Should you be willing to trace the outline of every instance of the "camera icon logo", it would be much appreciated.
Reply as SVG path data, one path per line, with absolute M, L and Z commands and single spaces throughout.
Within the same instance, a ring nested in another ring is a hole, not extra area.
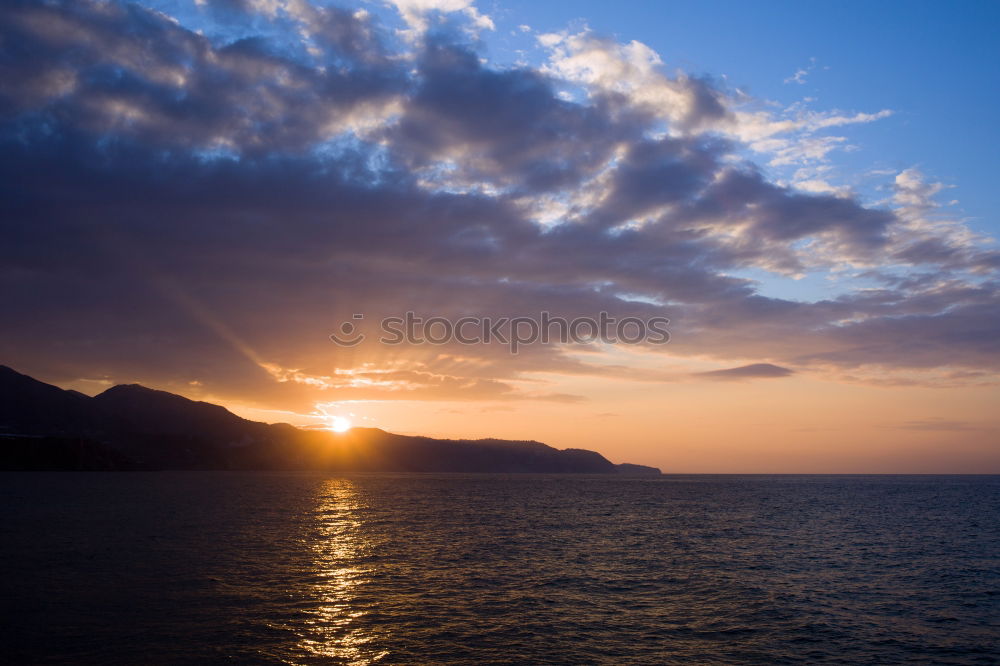
M 340 333 L 330 333 L 330 339 L 339 346 L 348 347 L 353 347 L 364 341 L 366 337 L 363 333 L 356 333 L 356 325 L 350 321 L 345 321 L 339 327 Z M 361 320 L 365 315 L 356 313 L 351 318 L 355 320 Z

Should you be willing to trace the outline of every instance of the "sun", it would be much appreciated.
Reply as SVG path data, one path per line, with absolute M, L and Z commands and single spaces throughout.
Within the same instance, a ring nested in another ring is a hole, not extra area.
M 333 416 L 328 419 L 328 429 L 334 432 L 341 433 L 345 432 L 350 429 L 351 429 L 352 425 L 350 420 L 341 416 Z

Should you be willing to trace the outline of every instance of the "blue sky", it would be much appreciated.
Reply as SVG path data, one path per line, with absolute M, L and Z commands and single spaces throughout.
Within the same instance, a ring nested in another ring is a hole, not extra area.
M 1000 132 L 997 125 L 1000 88 L 1000 3 L 882 2 L 624 2 L 514 1 L 493 4 L 498 30 L 483 37 L 498 54 L 527 42 L 516 26 L 530 25 L 536 34 L 583 26 L 625 42 L 638 39 L 659 53 L 666 67 L 722 79 L 754 96 L 787 105 L 808 97 L 813 108 L 871 112 L 890 108 L 894 115 L 870 125 L 854 126 L 846 133 L 855 149 L 832 152 L 829 160 L 840 182 L 850 184 L 867 201 L 876 202 L 885 196 L 885 180 L 867 175 L 873 170 L 898 172 L 913 166 L 949 187 L 939 198 L 957 203 L 947 208 L 950 215 L 962 219 L 973 229 L 995 236 L 1000 232 L 1000 188 L 996 184 Z M 843 284 L 833 285 L 821 275 L 809 275 L 794 282 L 753 270 L 738 273 L 761 281 L 763 291 L 775 296 L 813 300 L 842 292 Z M 803 83 L 793 80 L 801 70 Z
M 765 2 L 590 2 L 514 0 L 490 5 L 498 28 L 495 34 L 483 34 L 488 45 L 509 43 L 509 31 L 524 23 L 544 34 L 580 24 L 623 41 L 639 40 L 660 53 L 666 67 L 723 78 L 758 97 L 790 104 L 806 96 L 816 98 L 815 107 L 872 112 L 890 108 L 896 115 L 872 125 L 852 128 L 851 136 L 860 150 L 835 155 L 846 179 L 865 169 L 904 169 L 916 165 L 929 176 L 953 186 L 948 198 L 960 200 L 958 209 L 975 228 L 997 232 L 1000 228 L 995 212 L 1000 206 L 1000 188 L 996 184 L 1000 130 L 997 122 L 1000 100 L 1000 3 L 992 2 Z M 800 68 L 810 70 L 803 85 L 783 82 Z

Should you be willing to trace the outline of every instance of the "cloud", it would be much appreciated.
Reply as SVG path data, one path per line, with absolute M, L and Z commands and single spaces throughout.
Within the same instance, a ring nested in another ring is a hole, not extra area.
M 499 71 L 483 67 L 474 53 L 453 44 L 430 40 L 419 56 L 417 87 L 404 104 L 399 123 L 387 129 L 387 135 L 410 167 L 458 187 L 489 184 L 493 188 L 515 187 L 541 191 L 573 185 L 608 160 L 616 143 L 634 135 L 634 131 L 614 121 L 600 109 L 566 102 L 555 96 L 551 82 L 533 70 L 519 69 Z M 449 170 L 444 174 L 438 173 L 443 163 Z
M 793 75 L 783 80 L 783 82 L 787 84 L 790 83 L 794 83 L 802 85 L 806 83 L 806 78 L 809 72 L 807 69 L 798 68 Z
M 803 85 L 807 82 L 806 80 L 808 76 L 816 67 L 816 58 L 810 58 L 809 66 L 802 68 L 798 68 L 793 75 L 784 79 L 783 83 L 787 84 L 792 83 Z
M 54 380 L 96 377 L 182 387 L 292 410 L 319 394 L 331 399 L 579 400 L 542 382 L 548 375 L 609 375 L 600 347 L 533 346 L 512 358 L 503 345 L 336 349 L 327 337 L 342 322 L 363 311 L 367 322 L 412 310 L 424 315 L 559 316 L 668 316 L 674 338 L 669 346 L 641 350 L 652 355 L 732 360 L 761 357 L 796 369 L 862 377 L 937 373 L 924 381 L 984 381 L 961 372 L 999 372 L 1000 255 L 933 203 L 941 189 L 908 170 L 894 180 L 894 199 L 866 207 L 848 192 L 782 185 L 748 158 L 756 141 L 782 139 L 768 154 L 780 156 L 804 136 L 884 115 L 796 110 L 782 118 L 745 111 L 746 101 L 709 78 L 665 74 L 658 55 L 638 42 L 622 44 L 589 33 L 542 36 L 553 56 L 544 68 L 490 66 L 465 37 L 430 31 L 413 41 L 393 39 L 369 14 L 300 3 L 230 3 L 255 32 L 232 41 L 208 38 L 167 15 L 132 4 L 10 2 L 0 8 L 5 52 L 0 93 L 0 301 L 5 317 L 0 354 L 16 367 Z M 752 269 L 778 277 L 818 272 L 844 284 L 838 296 L 810 303 L 765 297 L 746 273 Z M 771 376 L 783 366 L 754 364 L 709 377 Z M 406 5 L 424 18 L 442 7 Z
M 960 432 L 977 431 L 986 429 L 982 425 L 964 421 L 951 420 L 938 417 L 934 417 L 920 420 L 913 420 L 889 427 L 896 429 L 935 432 Z
M 679 130 L 694 130 L 707 124 L 722 120 L 727 114 L 722 94 L 708 79 L 679 74 L 674 77 L 665 76 L 660 69 L 662 62 L 658 54 L 643 43 L 634 40 L 627 44 L 619 44 L 609 39 L 600 37 L 589 31 L 574 34 L 547 34 L 539 36 L 539 42 L 551 50 L 550 62 L 544 70 L 565 79 L 584 85 L 591 96 L 620 96 L 636 109 L 654 116 L 661 116 Z
M 794 374 L 793 370 L 768 363 L 758 363 L 719 370 L 696 373 L 694 376 L 707 379 L 730 381 L 735 380 L 764 378 L 777 378 L 790 376 Z
M 430 18 L 434 13 L 441 14 L 461 13 L 467 18 L 475 30 L 494 30 L 495 26 L 490 16 L 480 13 L 471 0 L 389 0 L 394 5 L 409 28 L 408 36 L 414 38 L 427 31 L 430 24 Z
M 729 90 L 713 78 L 692 76 L 681 71 L 671 74 L 666 71 L 658 54 L 645 44 L 634 40 L 626 44 L 599 36 L 588 29 L 577 33 L 562 32 L 538 35 L 538 43 L 549 52 L 549 63 L 541 70 L 579 86 L 590 99 L 606 99 L 620 113 L 624 103 L 631 111 L 646 114 L 660 124 L 658 129 L 673 135 L 710 132 L 736 140 L 755 154 L 767 156 L 769 167 L 812 166 L 826 163 L 831 152 L 855 148 L 844 136 L 825 134 L 827 130 L 875 122 L 894 115 L 890 108 L 872 112 L 819 111 L 810 108 L 808 98 L 776 111 L 774 103 L 755 99 L 738 90 Z M 816 68 L 814 58 L 809 66 L 785 82 L 805 83 L 805 74 Z

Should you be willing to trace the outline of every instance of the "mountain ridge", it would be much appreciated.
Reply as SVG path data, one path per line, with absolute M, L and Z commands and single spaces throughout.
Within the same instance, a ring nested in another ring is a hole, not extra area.
M 93 397 L 45 383 L 0 364 L 0 469 L 261 470 L 318 470 L 336 472 L 422 472 L 660 474 L 659 469 L 626 463 L 617 466 L 595 451 L 571 448 L 559 450 L 534 440 L 472 439 L 447 439 L 395 434 L 376 428 L 354 428 L 342 434 L 246 420 L 219 405 L 136 384 L 118 384 Z

